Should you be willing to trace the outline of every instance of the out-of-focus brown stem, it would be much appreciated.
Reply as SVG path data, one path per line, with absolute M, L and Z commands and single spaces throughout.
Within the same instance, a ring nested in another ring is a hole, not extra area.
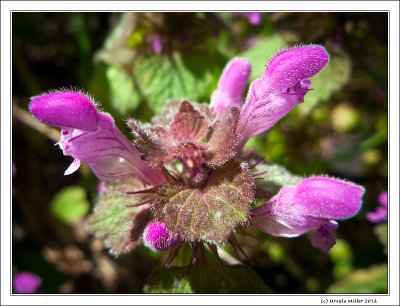
M 23 122 L 27 125 L 33 128 L 46 136 L 52 140 L 56 142 L 59 140 L 60 136 L 60 132 L 54 128 L 48 126 L 44 124 L 32 117 L 32 116 L 29 112 L 25 110 L 13 103 L 13 108 L 12 112 L 13 116 L 14 117 Z

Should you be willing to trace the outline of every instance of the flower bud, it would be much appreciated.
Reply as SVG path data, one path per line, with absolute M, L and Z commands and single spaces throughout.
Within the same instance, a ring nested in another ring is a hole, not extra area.
M 154 251 L 160 252 L 165 251 L 169 249 L 177 247 L 181 242 L 181 240 L 178 234 L 173 234 L 165 227 L 165 223 L 159 223 L 156 221 L 152 221 L 146 228 L 143 235 L 143 239 L 145 246 L 149 248 Z
M 243 101 L 242 94 L 247 82 L 251 72 L 251 63 L 247 59 L 241 58 L 235 58 L 226 65 L 218 83 L 218 87 L 213 93 L 211 99 L 211 105 L 217 113 L 220 118 L 225 111 L 233 106 L 237 106 L 241 107 L 243 105 Z

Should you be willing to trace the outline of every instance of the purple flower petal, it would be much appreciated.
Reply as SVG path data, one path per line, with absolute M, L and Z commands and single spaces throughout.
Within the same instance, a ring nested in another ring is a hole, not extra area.
M 33 115 L 42 122 L 61 127 L 61 137 L 58 144 L 64 155 L 74 157 L 74 161 L 66 171 L 65 175 L 71 174 L 79 168 L 81 161 L 86 162 L 101 181 L 110 181 L 122 176 L 133 175 L 152 185 L 158 185 L 165 181 L 160 169 L 153 168 L 140 159 L 140 152 L 119 131 L 115 126 L 113 119 L 109 114 L 99 112 L 93 102 L 84 93 L 64 91 L 66 92 L 57 92 L 32 98 L 30 108 Z
M 387 191 L 385 191 L 380 194 L 378 199 L 379 201 L 382 205 L 383 206 L 387 207 L 388 201 L 388 195 Z
M 234 106 L 239 106 L 240 108 L 243 104 L 242 94 L 246 84 L 251 72 L 251 63 L 247 60 L 243 58 L 234 58 L 225 67 L 219 80 L 218 87 L 213 93 L 211 97 L 211 105 L 220 117 L 225 113 L 225 111 Z
M 242 108 L 240 124 L 240 132 L 243 136 L 242 144 L 237 148 L 241 149 L 250 137 L 262 133 L 272 126 L 298 104 L 304 101 L 304 96 L 309 90 L 311 83 L 308 79 L 319 72 L 329 62 L 329 57 L 324 48 L 318 45 L 310 45 L 306 46 L 292 48 L 281 52 L 274 57 L 268 65 L 263 76 L 253 82 L 250 87 L 246 102 Z
M 368 212 L 366 215 L 367 220 L 371 222 L 376 223 L 387 222 L 388 217 L 387 208 L 382 206 L 378 206 L 374 212 Z
M 293 206 L 298 210 L 311 217 L 323 219 L 340 219 L 349 218 L 355 215 L 360 210 L 362 203 L 361 198 L 365 191 L 363 187 L 347 182 L 327 177 L 310 177 L 300 182 L 297 186 L 295 196 L 296 202 Z
M 73 173 L 73 172 L 77 171 L 81 164 L 81 161 L 79 159 L 75 158 L 74 160 L 66 170 L 65 169 L 64 175 L 68 175 Z
M 319 249 L 324 253 L 328 253 L 331 248 L 336 244 L 336 240 L 332 233 L 330 231 L 331 229 L 326 224 L 322 225 L 312 234 L 311 239 L 311 245 Z
M 311 77 L 318 73 L 329 61 L 329 56 L 324 48 L 319 45 L 308 45 L 288 49 L 279 53 L 270 61 L 266 70 L 265 71 L 263 78 L 268 79 L 268 88 L 271 88 L 274 92 L 279 92 L 285 89 L 293 86 L 303 80 Z
M 36 293 L 38 289 L 41 285 L 42 283 L 42 279 L 38 276 L 32 273 L 23 271 L 24 272 L 19 272 L 14 275 L 13 280 L 13 293 L 26 294 Z
M 89 131 L 95 131 L 97 128 L 97 124 L 99 119 L 99 115 L 95 105 L 87 96 L 80 92 L 68 91 L 60 91 L 33 97 L 31 98 L 30 109 L 33 115 L 38 119 L 44 123 L 51 125 L 68 128 L 72 128 Z
M 371 222 L 376 223 L 387 222 L 388 218 L 388 210 L 387 206 L 388 202 L 388 194 L 386 190 L 385 192 L 383 192 L 379 195 L 378 199 L 381 205 L 376 208 L 375 212 L 370 212 L 366 214 L 366 218 Z
M 149 43 L 150 43 L 154 52 L 157 53 L 161 53 L 163 48 L 163 42 L 160 36 L 158 35 L 151 35 L 147 37 L 148 44 Z
M 269 234 L 274 236 L 285 237 L 296 237 L 317 228 L 328 220 L 322 220 L 311 218 L 294 208 L 296 187 L 290 186 L 284 186 L 276 196 L 264 204 L 252 210 L 252 225 Z
M 156 221 L 152 221 L 146 228 L 143 235 L 144 244 L 146 246 L 154 251 L 160 252 L 165 251 L 169 249 L 177 247 L 181 242 L 179 235 L 171 233 L 165 226 L 165 223 L 160 223 Z
M 242 16 L 246 18 L 248 18 L 247 19 L 251 25 L 257 26 L 262 24 L 262 17 L 260 12 L 236 12 L 235 14 Z
M 364 193 L 364 188 L 355 184 L 327 177 L 313 177 L 302 180 L 296 187 L 290 186 L 282 187 L 278 194 L 266 203 L 253 209 L 252 214 L 251 224 L 263 231 L 274 236 L 287 237 L 295 237 L 312 230 L 316 230 L 320 228 L 320 231 L 314 235 L 314 243 L 320 248 L 324 250 L 329 246 L 332 246 L 332 237 L 323 231 L 336 230 L 339 225 L 334 220 L 352 217 L 358 212 L 362 204 L 362 197 Z M 323 237 L 328 238 L 322 242 Z

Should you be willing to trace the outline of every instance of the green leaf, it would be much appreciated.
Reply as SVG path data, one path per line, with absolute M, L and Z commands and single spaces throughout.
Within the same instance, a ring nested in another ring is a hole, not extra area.
M 341 262 L 351 262 L 353 258 L 353 255 L 351 247 L 349 243 L 343 240 L 339 239 L 337 239 L 335 246 L 335 247 L 330 250 L 329 254 L 332 260 L 335 264 L 337 264 Z
M 359 293 L 366 294 L 374 294 L 387 293 L 388 277 L 386 263 L 381 265 L 373 266 L 367 269 L 360 269 L 356 270 L 343 279 L 335 283 L 328 288 L 327 293 L 342 294 L 355 294 Z
M 114 109 L 122 115 L 126 114 L 129 111 L 135 110 L 138 106 L 141 98 L 135 87 L 134 83 L 131 76 L 122 69 L 116 66 L 111 66 L 107 68 L 106 75 L 109 85 L 110 89 L 111 103 Z
M 342 279 L 349 274 L 355 270 L 352 263 L 353 257 L 353 253 L 350 244 L 343 240 L 337 239 L 335 246 L 330 250 L 329 254 L 334 265 L 332 271 L 335 279 Z
M 184 267 L 172 267 L 167 269 L 155 270 L 149 277 L 146 285 L 144 289 L 145 293 L 166 293 L 199 294 L 211 294 L 215 293 L 236 294 L 245 294 L 270 293 L 268 289 L 261 279 L 253 270 L 246 266 L 242 265 L 238 265 L 226 266 L 225 273 L 220 266 L 209 265 L 200 267 L 196 266 L 188 268 Z
M 126 177 L 106 184 L 106 190 L 100 195 L 93 212 L 87 220 L 85 225 L 87 230 L 95 235 L 96 237 L 104 240 L 106 247 L 110 248 L 110 254 L 117 256 L 128 252 L 132 249 L 141 241 L 141 236 L 146 225 L 150 214 L 149 206 L 145 205 L 134 207 L 128 207 L 146 200 L 148 196 L 126 194 L 126 192 L 147 189 L 138 180 L 132 177 Z
M 67 224 L 70 224 L 84 216 L 89 210 L 90 206 L 89 202 L 86 199 L 86 193 L 85 189 L 79 186 L 71 186 L 63 189 L 58 193 L 54 197 L 51 204 L 51 210 L 54 216 L 61 221 Z
M 255 46 L 237 55 L 239 57 L 243 57 L 249 60 L 252 64 L 252 71 L 250 76 L 250 80 L 253 80 L 259 78 L 263 75 L 267 65 L 270 59 L 278 52 L 283 49 L 287 47 L 286 41 L 281 37 L 277 35 L 272 35 L 261 39 L 257 42 Z
M 349 81 L 351 66 L 351 62 L 348 56 L 344 53 L 339 53 L 337 54 L 330 54 L 330 61 L 324 69 L 316 75 L 311 78 L 310 79 L 312 83 L 311 88 L 314 89 L 307 93 L 305 97 L 305 102 L 297 106 L 302 114 L 307 114 L 321 102 L 328 100 L 333 93 L 341 88 Z
M 198 61 L 194 67 L 189 67 L 187 62 L 184 62 L 181 56 L 177 54 L 173 54 L 169 56 L 165 56 L 158 54 L 154 54 L 149 56 L 140 56 L 136 57 L 133 64 L 135 77 L 142 94 L 147 98 L 150 108 L 157 113 L 160 113 L 169 100 L 175 99 L 179 100 L 186 99 L 191 101 L 195 101 L 204 94 L 204 93 L 211 84 L 212 80 L 211 71 L 199 68 Z M 206 58 L 201 59 L 206 61 Z
M 226 239 L 239 223 L 243 223 L 247 221 L 249 214 L 249 206 L 253 201 L 253 187 L 254 183 L 245 164 L 240 164 L 233 160 L 230 160 L 221 167 L 214 170 L 208 179 L 207 184 L 202 188 L 194 188 L 181 184 L 164 184 L 160 189 L 155 197 L 155 218 L 160 222 L 166 222 L 167 228 L 173 232 L 180 234 L 183 239 L 190 241 L 203 240 L 212 241 L 216 243 L 222 242 Z

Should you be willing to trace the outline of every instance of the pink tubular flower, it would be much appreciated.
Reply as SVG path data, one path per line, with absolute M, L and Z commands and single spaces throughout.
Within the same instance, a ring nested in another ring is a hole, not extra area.
M 241 58 L 235 58 L 226 65 L 220 78 L 218 83 L 218 87 L 213 93 L 211 97 L 211 102 L 210 104 L 214 109 L 220 118 L 224 112 L 234 106 L 242 107 L 243 101 L 242 94 L 248 79 L 251 73 L 251 64 L 248 60 Z
M 24 294 L 29 294 L 36 293 L 38 289 L 41 285 L 42 283 L 42 279 L 38 276 L 32 273 L 23 271 L 24 272 L 19 272 L 14 275 L 13 280 L 13 293 Z
M 89 97 L 80 92 L 68 91 L 58 91 L 51 93 L 31 98 L 30 110 L 35 117 L 44 123 L 61 127 L 61 138 L 58 144 L 64 155 L 74 157 L 74 161 L 66 171 L 65 175 L 71 174 L 79 168 L 81 161 L 86 162 L 101 181 L 109 181 L 122 176 L 133 175 L 152 185 L 161 184 L 164 178 L 158 169 L 152 168 L 140 159 L 140 153 L 119 131 L 115 126 L 112 117 L 106 113 L 99 112 L 95 105 Z
M 143 234 L 143 239 L 145 246 L 146 246 L 154 251 L 160 252 L 165 251 L 169 249 L 177 247 L 181 242 L 179 235 L 171 233 L 166 227 L 164 223 L 160 223 L 156 221 L 153 221 L 148 224 Z
M 261 25 L 262 21 L 262 17 L 260 12 L 237 12 L 234 14 L 242 16 L 246 18 L 248 18 L 247 19 L 251 25 L 257 26 Z
M 292 48 L 278 53 L 269 63 L 262 77 L 252 82 L 246 99 L 246 103 L 242 106 L 238 132 L 242 135 L 242 140 L 237 149 L 240 150 L 251 137 L 265 131 L 271 127 L 294 107 L 298 104 L 304 101 L 305 94 L 310 90 L 311 82 L 309 78 L 318 73 L 329 61 L 329 57 L 324 48 L 319 45 L 309 45 Z
M 388 201 L 388 194 L 386 190 L 379 195 L 378 199 L 381 205 L 376 208 L 376 211 L 372 212 L 368 212 L 365 217 L 371 222 L 376 223 L 387 222 L 388 216 L 388 207 L 387 209 Z
M 327 253 L 336 242 L 334 237 L 329 231 L 337 229 L 338 225 L 335 220 L 350 218 L 356 214 L 360 210 L 362 203 L 361 199 L 364 192 L 364 188 L 355 184 L 326 177 L 311 177 L 301 181 L 296 187 L 288 186 L 282 187 L 278 194 L 266 203 L 252 210 L 252 225 L 269 234 L 282 237 L 295 237 L 312 230 L 316 230 L 311 239 L 312 245 Z

